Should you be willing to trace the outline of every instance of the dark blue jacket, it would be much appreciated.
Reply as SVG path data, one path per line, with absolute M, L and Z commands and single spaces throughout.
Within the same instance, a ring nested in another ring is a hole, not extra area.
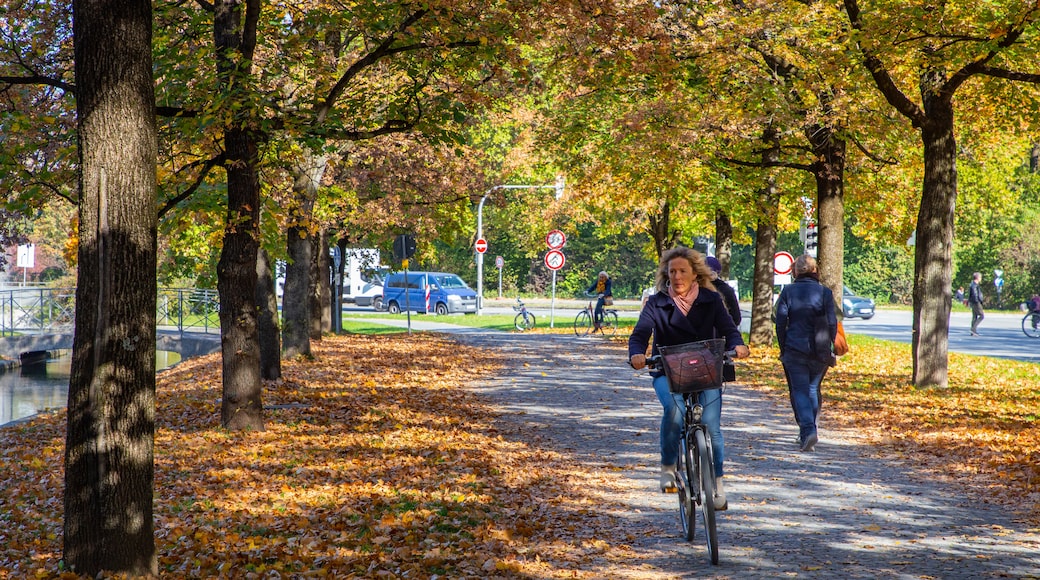
M 782 357 L 792 355 L 813 358 L 825 362 L 832 362 L 832 345 L 837 332 L 837 320 L 832 291 L 810 276 L 803 276 L 796 279 L 794 283 L 784 287 L 779 296 L 776 311 L 776 334 Z
M 654 339 L 653 354 L 657 354 L 659 346 L 669 346 L 716 338 L 726 338 L 726 350 L 732 350 L 735 346 L 744 344 L 741 334 L 728 313 L 724 302 L 720 294 L 701 287 L 689 313 L 685 317 L 667 293 L 659 292 L 649 298 L 643 308 L 629 340 L 629 358 L 636 354 L 645 354 L 652 334 Z

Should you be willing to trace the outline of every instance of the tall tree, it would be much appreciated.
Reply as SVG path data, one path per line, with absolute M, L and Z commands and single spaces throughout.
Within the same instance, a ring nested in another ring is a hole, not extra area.
M 227 212 L 224 237 L 218 269 L 218 289 L 220 296 L 220 310 L 223 382 L 221 412 L 221 423 L 225 428 L 264 430 L 260 374 L 260 349 L 256 295 L 260 202 L 259 153 L 262 131 L 254 114 L 252 67 L 256 45 L 256 28 L 260 13 L 260 0 L 218 0 L 214 5 L 213 27 L 217 58 L 217 73 L 220 93 L 227 101 L 230 115 L 224 129 L 224 168 L 227 174 Z
M 924 172 L 916 232 L 912 347 L 913 357 L 913 384 L 918 387 L 946 387 L 948 383 L 948 340 L 952 288 L 952 248 L 957 187 L 957 148 L 954 98 L 972 79 L 985 77 L 1040 84 L 1040 75 L 1011 69 L 1017 66 L 1035 66 L 1035 53 L 1040 43 L 1037 24 L 1040 14 L 1038 3 L 994 2 L 981 12 L 944 1 L 923 9 L 895 6 L 888 2 L 871 2 L 869 11 L 861 10 L 859 0 L 843 0 L 866 69 L 884 98 L 919 131 L 923 150 Z M 921 101 L 916 102 L 899 86 L 914 85 Z
M 139 576 L 158 575 L 153 525 L 153 454 L 155 419 L 155 373 L 157 132 L 152 70 L 152 9 L 149 0 L 73 0 L 75 76 L 80 158 L 79 275 L 72 366 L 69 387 L 65 469 L 64 562 L 75 572 L 93 577 L 103 571 Z

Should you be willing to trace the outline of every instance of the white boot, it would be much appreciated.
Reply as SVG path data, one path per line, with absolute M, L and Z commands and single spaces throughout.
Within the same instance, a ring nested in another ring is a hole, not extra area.
M 722 477 L 718 477 L 715 482 L 716 486 L 716 491 L 714 499 L 714 504 L 716 511 L 724 511 L 728 509 L 728 504 L 724 489 Z
M 676 480 L 676 465 L 661 465 L 660 486 L 661 491 L 671 493 L 677 491 Z

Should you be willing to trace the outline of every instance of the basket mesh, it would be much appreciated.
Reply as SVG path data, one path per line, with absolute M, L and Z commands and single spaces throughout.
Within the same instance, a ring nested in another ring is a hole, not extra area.
M 663 362 L 664 371 L 669 380 L 671 393 L 689 393 L 712 389 L 721 388 L 723 375 L 722 371 L 725 349 L 725 339 L 713 339 L 676 345 L 659 347 Z

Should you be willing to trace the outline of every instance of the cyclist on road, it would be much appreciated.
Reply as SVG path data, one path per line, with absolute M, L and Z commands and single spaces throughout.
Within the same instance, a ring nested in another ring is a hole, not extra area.
M 1036 329 L 1040 320 L 1040 294 L 1034 294 L 1026 303 L 1029 312 L 1032 313 L 1032 318 L 1031 323 L 1033 328 Z
M 711 272 L 700 253 L 685 247 L 676 247 L 662 254 L 656 278 L 657 293 L 647 300 L 629 340 L 629 362 L 634 369 L 642 369 L 646 364 L 646 354 L 649 341 L 653 336 L 653 354 L 657 354 L 659 346 L 669 346 L 716 338 L 725 338 L 727 350 L 735 350 L 737 358 L 749 357 L 749 350 L 728 313 L 723 299 L 714 289 Z M 662 491 L 675 491 L 675 472 L 679 449 L 679 439 L 685 410 L 682 396 L 671 394 L 667 377 L 660 371 L 653 371 L 653 387 L 663 407 L 663 415 L 660 428 L 661 466 L 660 487 Z M 701 392 L 698 396 L 703 409 L 702 420 L 708 427 L 712 440 L 717 488 L 714 504 L 717 510 L 725 510 L 728 506 L 722 482 L 724 455 L 724 444 L 721 429 L 721 388 Z
M 586 295 L 591 296 L 598 296 L 594 312 L 594 325 L 596 330 L 599 330 L 602 324 L 604 315 L 604 305 L 608 303 L 613 304 L 612 300 L 611 279 L 606 271 L 601 271 L 596 279 L 586 291 Z

